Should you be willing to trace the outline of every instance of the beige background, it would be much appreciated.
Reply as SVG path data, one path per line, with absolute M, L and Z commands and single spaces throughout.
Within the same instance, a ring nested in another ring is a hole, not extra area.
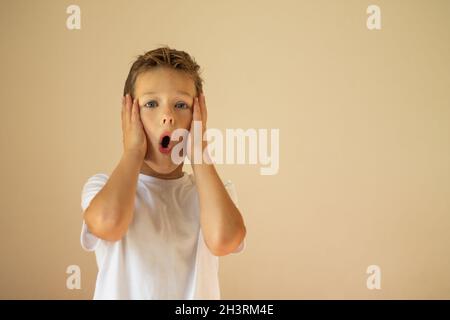
M 248 231 L 246 253 L 221 258 L 220 277 L 223 299 L 297 299 L 332 298 L 381 299 L 450 298 L 450 19 L 450 1 L 235 1 L 0 1 L 1 60 L 1 161 L 0 298 L 91 299 L 96 275 L 95 254 L 82 251 L 79 240 L 81 223 L 80 190 L 89 176 L 99 172 L 111 173 L 122 153 L 119 102 L 127 72 L 135 56 L 163 44 L 191 53 L 204 71 L 209 128 L 280 128 L 280 169 L 277 176 L 260 176 L 259 165 L 219 165 L 220 177 L 234 181 Z M 82 269 L 82 290 L 66 290 L 66 267 L 75 263 Z M 366 268 L 373 263 L 382 267 L 381 291 L 366 289 Z M 372 3 L 381 6 L 382 31 L 368 31 L 366 8 Z M 66 7 L 77 3 L 81 8 L 81 30 L 66 30 Z

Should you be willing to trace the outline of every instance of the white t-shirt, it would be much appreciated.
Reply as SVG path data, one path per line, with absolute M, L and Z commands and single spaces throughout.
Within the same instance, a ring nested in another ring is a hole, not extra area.
M 134 216 L 125 236 L 120 241 L 109 241 L 103 240 L 90 233 L 83 219 L 81 234 L 81 246 L 88 251 L 95 251 L 98 270 L 94 299 L 220 299 L 220 290 L 218 277 L 219 257 L 212 254 L 204 241 L 200 226 L 200 217 L 198 193 L 193 175 L 184 172 L 182 177 L 177 179 L 161 179 L 139 173 L 135 202 Z M 102 189 L 109 177 L 105 174 L 96 174 L 88 179 L 83 188 L 81 205 L 83 213 L 96 194 Z M 237 200 L 234 186 L 229 180 L 224 186 L 237 207 Z M 239 246 L 233 253 L 240 253 L 245 247 L 245 239 Z

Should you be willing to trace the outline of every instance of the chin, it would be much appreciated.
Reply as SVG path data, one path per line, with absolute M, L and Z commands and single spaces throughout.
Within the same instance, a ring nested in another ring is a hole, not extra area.
M 162 161 L 157 161 L 159 162 L 145 160 L 146 165 L 150 167 L 153 170 L 160 174 L 169 174 L 176 170 L 180 165 L 175 164 L 169 159 L 170 160 Z

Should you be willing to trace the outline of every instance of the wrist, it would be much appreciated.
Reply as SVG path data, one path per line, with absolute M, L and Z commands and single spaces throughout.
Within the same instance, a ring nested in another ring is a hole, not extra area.
M 191 166 L 192 164 L 192 169 L 195 175 L 196 174 L 201 174 L 205 172 L 211 172 L 211 170 L 214 170 L 214 164 L 212 163 L 209 164 L 205 162 L 203 162 L 198 164 L 192 163 Z
M 144 154 L 142 151 L 136 150 L 125 150 L 122 155 L 122 158 L 123 160 L 139 166 L 139 169 L 142 163 L 144 158 Z

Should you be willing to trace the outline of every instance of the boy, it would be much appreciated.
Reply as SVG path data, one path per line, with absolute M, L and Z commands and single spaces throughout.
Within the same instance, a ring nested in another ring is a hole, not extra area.
M 94 299 L 221 299 L 218 278 L 218 256 L 241 252 L 245 246 L 246 229 L 241 214 L 231 198 L 233 189 L 232 183 L 224 186 L 211 162 L 193 161 L 192 156 L 197 154 L 191 148 L 201 148 L 201 155 L 207 146 L 205 141 L 190 143 L 170 139 L 175 129 L 193 130 L 194 120 L 199 122 L 204 133 L 207 118 L 206 107 L 198 65 L 187 53 L 166 46 L 148 52 L 138 57 L 132 66 L 125 84 L 122 108 L 123 154 L 119 163 L 111 175 L 97 174 L 89 178 L 82 191 L 83 224 L 81 234 L 81 243 L 84 250 L 95 251 L 99 271 L 97 278 Z M 183 173 L 183 163 L 177 164 L 172 160 L 171 151 L 179 142 L 189 147 L 187 154 L 192 164 L 193 174 Z

